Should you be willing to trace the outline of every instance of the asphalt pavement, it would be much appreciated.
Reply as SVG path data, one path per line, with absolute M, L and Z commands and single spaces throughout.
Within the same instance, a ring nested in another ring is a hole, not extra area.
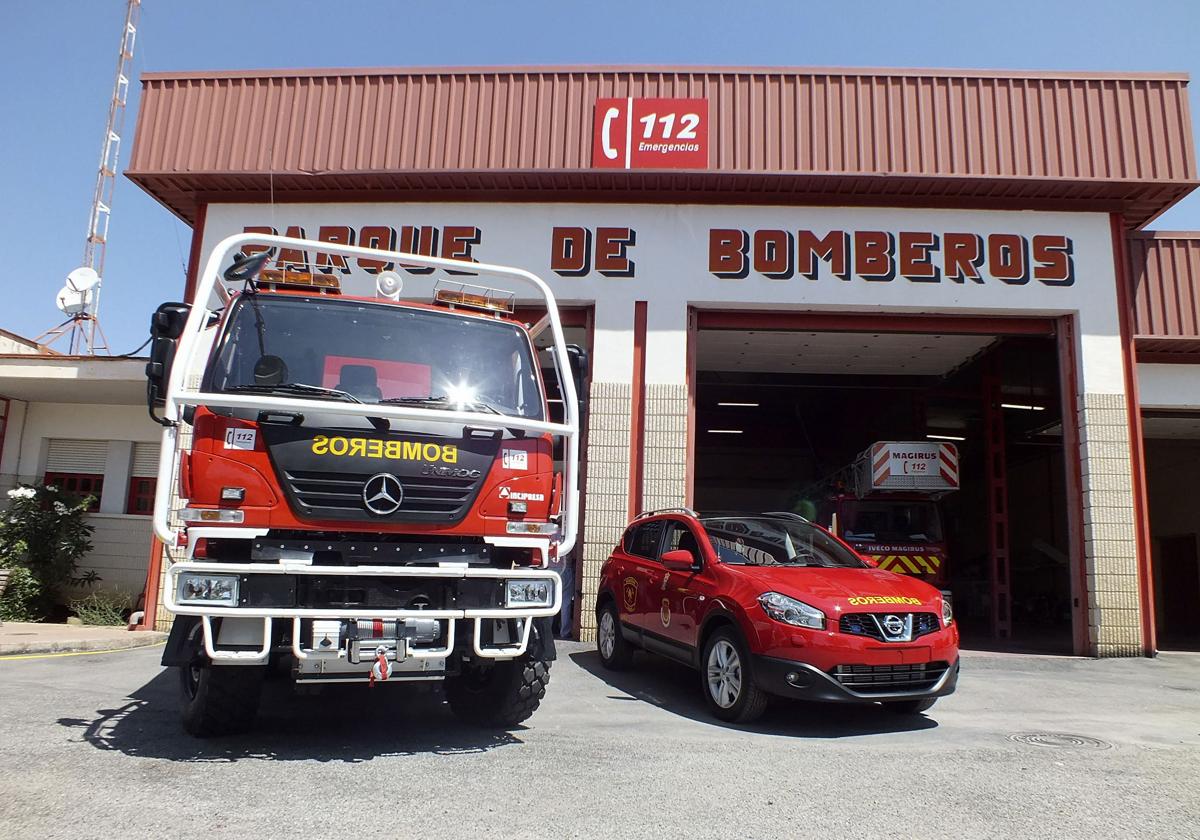
M 642 655 L 633 670 L 616 675 L 603 671 L 589 645 L 561 645 L 546 701 L 526 726 L 505 734 L 459 725 L 434 691 L 327 685 L 320 694 L 297 694 L 280 684 L 269 693 L 255 734 L 201 742 L 183 734 L 176 720 L 176 674 L 158 667 L 159 648 L 0 661 L 0 836 L 5 838 L 294 837 L 606 837 L 1200 837 L 1200 655 L 1164 654 L 1157 659 L 1092 660 L 966 653 L 958 691 L 924 715 L 900 717 L 876 709 L 777 704 L 752 727 L 724 725 L 708 717 L 692 671 Z

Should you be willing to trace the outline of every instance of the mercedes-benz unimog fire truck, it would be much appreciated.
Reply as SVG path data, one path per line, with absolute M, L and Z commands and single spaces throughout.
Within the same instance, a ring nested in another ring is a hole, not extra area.
M 418 681 L 443 680 L 448 703 L 460 717 L 485 725 L 510 726 L 530 716 L 544 696 L 554 650 L 549 618 L 561 609 L 561 582 L 548 563 L 572 550 L 578 526 L 579 349 L 565 344 L 554 295 L 541 279 L 518 269 L 261 234 L 240 234 L 218 243 L 201 272 L 192 304 L 165 304 L 154 314 L 147 390 L 152 416 L 165 426 L 153 523 L 160 539 L 183 557 L 168 567 L 163 588 L 165 608 L 176 615 L 162 663 L 179 667 L 184 728 L 197 737 L 234 732 L 252 724 L 264 677 L 283 672 L 299 683 L 357 682 L 378 687 Z M 374 269 L 375 296 L 342 295 L 336 275 L 281 263 L 277 256 L 299 251 Z M 549 329 L 552 362 L 564 402 L 564 422 L 552 422 L 531 333 Z M 437 283 L 426 300 L 401 299 L 401 274 L 415 269 L 454 275 Z M 546 314 L 532 329 L 512 317 L 516 293 L 540 302 Z M 456 282 L 468 273 L 497 279 L 507 290 Z

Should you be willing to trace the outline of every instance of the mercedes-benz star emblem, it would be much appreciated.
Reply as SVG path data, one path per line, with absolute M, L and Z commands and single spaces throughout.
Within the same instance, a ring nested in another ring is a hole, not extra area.
M 404 494 L 403 488 L 399 480 L 393 475 L 389 473 L 379 473 L 368 479 L 363 486 L 362 495 L 364 506 L 371 513 L 381 516 L 389 515 L 397 511 L 401 506 Z
M 899 636 L 904 632 L 905 624 L 902 618 L 898 615 L 890 614 L 884 617 L 882 622 L 885 632 L 892 636 Z

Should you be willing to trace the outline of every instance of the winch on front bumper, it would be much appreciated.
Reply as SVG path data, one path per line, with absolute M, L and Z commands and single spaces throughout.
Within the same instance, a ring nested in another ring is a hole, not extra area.
M 205 655 L 215 664 L 266 665 L 283 637 L 291 641 L 284 650 L 294 656 L 298 681 L 363 679 L 374 666 L 387 676 L 429 678 L 445 675 L 448 659 L 458 651 L 486 659 L 511 659 L 527 653 L 535 620 L 557 615 L 562 603 L 561 582 L 556 573 L 545 569 L 504 569 L 472 567 L 459 563 L 434 566 L 325 566 L 283 562 L 238 564 L 188 561 L 175 564 L 167 572 L 165 607 L 174 614 L 199 617 Z M 470 634 L 470 646 L 457 636 Z

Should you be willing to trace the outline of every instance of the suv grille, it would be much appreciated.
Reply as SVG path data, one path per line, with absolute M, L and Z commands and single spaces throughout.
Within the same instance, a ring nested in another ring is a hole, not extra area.
M 927 690 L 937 683 L 948 669 L 948 662 L 941 661 L 928 663 L 897 665 L 841 665 L 834 668 L 831 674 L 842 686 L 859 693 L 878 693 Z
M 849 634 L 867 636 L 882 641 L 892 641 L 885 638 L 872 615 L 881 619 L 883 615 L 898 615 L 902 618 L 907 617 L 908 613 L 849 613 L 841 616 L 839 623 L 840 632 Z M 935 613 L 913 613 L 912 617 L 913 625 L 913 639 L 935 632 L 940 629 L 940 622 Z
M 362 494 L 364 485 L 372 474 L 289 471 L 284 473 L 294 499 L 307 510 L 318 513 L 333 510 L 366 515 Z M 454 517 L 469 502 L 475 488 L 476 479 L 427 476 L 411 477 L 397 476 L 404 490 L 402 504 L 394 515 L 413 514 L 436 514 Z

